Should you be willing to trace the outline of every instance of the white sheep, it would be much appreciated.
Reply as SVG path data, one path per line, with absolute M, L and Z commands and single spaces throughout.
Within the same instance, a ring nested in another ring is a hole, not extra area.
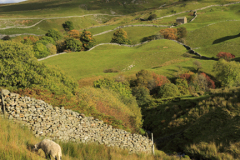
M 39 151 L 37 150 L 42 149 L 45 153 L 46 159 L 50 158 L 49 159 L 51 160 L 51 156 L 56 160 L 61 160 L 62 155 L 61 148 L 58 144 L 53 141 L 52 141 L 48 139 L 44 139 L 43 141 L 39 142 L 39 143 L 34 145 L 34 151 Z

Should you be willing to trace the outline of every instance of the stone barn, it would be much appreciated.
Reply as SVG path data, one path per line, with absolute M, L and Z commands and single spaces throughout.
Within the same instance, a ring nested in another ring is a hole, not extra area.
M 187 23 L 187 18 L 185 17 L 179 17 L 176 19 L 176 23 L 184 24 Z

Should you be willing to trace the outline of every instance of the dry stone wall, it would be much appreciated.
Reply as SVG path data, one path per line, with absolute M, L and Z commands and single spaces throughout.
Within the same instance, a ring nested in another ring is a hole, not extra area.
M 47 137 L 54 140 L 81 142 L 85 143 L 90 142 L 97 142 L 100 144 L 104 144 L 108 146 L 113 146 L 122 148 L 134 153 L 140 152 L 144 152 L 151 153 L 152 141 L 144 136 L 136 134 L 132 134 L 126 131 L 119 129 L 112 128 L 112 126 L 103 123 L 103 121 L 96 119 L 92 117 L 87 117 L 83 114 L 80 114 L 71 110 L 66 109 L 57 107 L 53 107 L 52 105 L 48 104 L 41 100 L 20 95 L 15 93 L 11 93 L 7 90 L 3 89 L 1 93 L 0 103 L 1 102 L 0 112 L 3 113 L 5 107 L 5 117 L 9 119 L 15 120 L 21 122 L 25 125 L 38 137 L 40 136 Z

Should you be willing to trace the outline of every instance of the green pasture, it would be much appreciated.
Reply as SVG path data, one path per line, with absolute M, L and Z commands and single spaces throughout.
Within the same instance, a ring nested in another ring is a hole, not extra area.
M 40 16 L 49 17 L 59 15 L 71 16 L 72 15 L 78 15 L 98 13 L 110 13 L 111 10 L 117 14 L 127 14 L 152 8 L 157 8 L 155 7 L 160 6 L 165 3 L 169 4 L 174 2 L 177 0 L 160 0 L 162 1 L 156 0 L 152 0 L 147 3 L 142 2 L 132 3 L 129 1 L 122 0 L 116 1 L 111 1 L 107 2 L 104 0 L 91 0 L 93 1 L 85 0 L 60 0 L 62 1 L 54 0 L 43 1 L 37 0 L 28 0 L 28 1 L 16 4 L 6 5 L 0 7 L 0 14 L 5 17 L 10 16 L 18 15 L 19 17 L 26 16 L 33 17 Z
M 161 29 L 165 29 L 162 27 L 125 27 L 127 28 L 123 28 L 127 33 L 128 34 L 128 38 L 132 41 L 133 44 L 136 44 L 142 42 L 143 38 L 154 35 L 159 34 L 159 32 Z M 102 43 L 110 43 L 111 40 L 115 31 L 111 31 L 111 32 L 97 36 L 94 36 L 94 37 L 96 40 L 97 44 Z
M 196 72 L 196 68 L 193 63 L 195 62 L 193 61 L 198 61 L 200 62 L 202 67 L 199 71 L 202 72 L 204 72 L 210 75 L 215 76 L 215 74 L 213 71 L 213 65 L 217 62 L 214 60 L 207 60 L 199 59 L 199 57 L 192 56 L 194 57 L 190 58 L 186 58 L 182 60 L 184 61 L 176 61 L 165 66 L 160 67 L 156 66 L 151 68 L 150 70 L 158 74 L 167 76 L 169 78 L 173 78 L 177 76 L 179 74 L 184 73 L 189 71 Z
M 187 50 L 182 46 L 172 41 L 166 40 L 155 40 L 141 46 L 130 48 L 129 47 L 117 46 L 108 45 L 100 46 L 88 52 L 83 52 L 69 53 L 57 56 L 44 60 L 43 62 L 50 65 L 57 65 L 61 67 L 65 72 L 70 74 L 73 78 L 79 79 L 92 76 L 104 75 L 106 74 L 102 72 L 106 69 L 114 68 L 115 69 L 124 72 L 129 72 L 127 68 L 131 65 L 135 65 L 129 71 L 138 71 L 142 69 L 148 69 L 160 65 L 165 62 L 174 59 L 181 59 L 185 57 L 180 56 Z
M 85 28 L 86 28 L 101 24 L 105 21 L 109 20 L 112 17 L 110 16 L 104 16 L 98 15 L 100 16 L 86 16 L 82 17 L 66 18 L 48 19 L 44 20 L 40 23 L 33 27 L 29 28 L 13 28 L 2 30 L 0 30 L 0 33 L 3 34 L 7 34 L 9 35 L 14 34 L 27 33 L 40 34 L 44 34 L 50 29 L 55 28 L 59 30 L 60 31 L 65 32 L 62 26 L 62 24 L 66 22 L 67 21 L 72 21 L 74 25 L 74 28 L 78 30 L 82 30 Z M 35 19 L 31 21 L 31 25 L 40 21 L 42 19 L 35 20 Z M 15 22 L 20 20 L 11 20 L 14 22 Z M 5 22 L 3 19 L 2 22 Z
M 239 44 L 239 40 L 240 34 L 239 36 L 240 25 L 240 21 L 228 21 L 224 22 L 220 22 L 209 26 L 206 26 L 196 30 L 188 32 L 188 35 L 186 39 L 186 43 L 193 48 L 196 48 L 201 47 L 195 51 L 197 51 L 201 54 L 207 56 L 215 56 L 218 52 L 222 51 L 227 52 L 232 52 L 230 53 L 237 55 L 235 56 L 239 56 L 239 52 L 238 51 L 240 48 Z
M 237 35 L 237 37 L 233 39 L 227 40 L 223 42 L 216 44 L 211 45 L 194 50 L 198 52 L 202 54 L 200 55 L 203 55 L 211 57 L 216 57 L 216 55 L 220 52 L 228 52 L 235 55 L 237 57 L 235 58 L 240 58 L 240 52 L 239 54 L 240 46 L 240 35 Z M 231 37 L 230 35 L 229 37 Z
M 92 33 L 92 35 L 100 33 L 105 31 L 114 29 L 120 25 L 108 25 L 106 26 L 101 26 L 93 28 L 88 29 L 86 29 Z

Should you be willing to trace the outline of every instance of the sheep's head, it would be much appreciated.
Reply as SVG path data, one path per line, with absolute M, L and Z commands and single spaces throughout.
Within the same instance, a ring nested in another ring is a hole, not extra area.
M 33 151 L 38 152 L 38 145 L 36 144 L 34 145 L 33 145 L 32 149 Z

